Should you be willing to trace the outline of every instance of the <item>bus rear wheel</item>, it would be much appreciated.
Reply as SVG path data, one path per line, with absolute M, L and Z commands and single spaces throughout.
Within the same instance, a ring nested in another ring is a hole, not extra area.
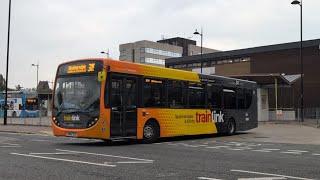
M 148 143 L 152 143 L 156 141 L 158 138 L 160 133 L 159 132 L 159 127 L 157 123 L 153 121 L 151 121 L 146 123 L 143 129 L 143 138 L 142 142 L 148 144 Z
M 228 121 L 227 128 L 227 135 L 229 135 L 230 136 L 235 134 L 236 130 L 236 125 L 234 120 L 232 119 Z

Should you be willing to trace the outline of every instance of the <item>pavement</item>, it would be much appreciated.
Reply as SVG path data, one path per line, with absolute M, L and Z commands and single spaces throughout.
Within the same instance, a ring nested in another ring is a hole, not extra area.
M 279 143 L 302 144 L 313 144 L 320 145 L 320 122 L 315 120 L 306 120 L 305 122 L 289 121 L 275 121 L 259 122 L 259 127 L 245 132 L 241 132 L 234 136 L 224 136 L 218 138 L 220 139 L 242 141 L 270 142 Z M 24 125 L 6 125 L 0 124 L 0 132 L 18 133 L 37 134 L 53 135 L 52 130 L 50 126 Z

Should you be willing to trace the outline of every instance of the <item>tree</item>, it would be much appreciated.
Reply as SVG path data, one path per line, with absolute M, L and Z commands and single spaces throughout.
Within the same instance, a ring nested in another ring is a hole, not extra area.
M 18 91 L 19 91 L 23 88 L 20 84 L 16 86 L 15 85 L 15 89 Z
M 1 73 L 0 76 L 0 91 L 4 91 L 5 89 L 5 81 Z

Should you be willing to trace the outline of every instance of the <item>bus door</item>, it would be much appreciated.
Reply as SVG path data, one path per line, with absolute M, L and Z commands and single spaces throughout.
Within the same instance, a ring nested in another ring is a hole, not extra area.
M 110 101 L 111 109 L 110 132 L 111 137 L 120 136 L 124 137 L 127 136 L 136 136 L 137 126 L 137 94 L 138 96 L 137 89 L 137 78 L 129 76 L 124 76 L 112 74 L 111 81 L 111 98 L 110 96 L 111 102 Z

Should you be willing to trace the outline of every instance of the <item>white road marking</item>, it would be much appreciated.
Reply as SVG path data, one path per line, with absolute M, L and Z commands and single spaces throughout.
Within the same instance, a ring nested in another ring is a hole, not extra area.
M 178 146 L 178 144 L 176 144 L 168 143 L 168 145 Z
M 320 154 L 314 153 L 311 155 L 320 156 Z
M 196 145 L 199 147 L 205 147 L 209 145 L 207 145 Z
M 225 148 L 230 148 L 230 146 L 209 146 L 205 148 L 212 148 L 216 149 Z
M 251 150 L 253 148 L 249 147 L 238 147 L 240 148 L 248 150 Z
M 11 146 L 7 145 L 9 146 L 0 146 L 0 147 L 7 148 L 17 148 L 22 146 Z
M 119 162 L 115 162 L 117 163 L 124 164 L 128 164 L 141 163 L 154 163 L 151 161 L 123 161 Z
M 221 179 L 211 178 L 205 177 L 198 177 L 198 179 L 205 180 L 223 180 Z
M 233 172 L 239 172 L 253 174 L 265 175 L 272 176 L 287 178 L 297 179 L 304 180 L 314 180 L 316 179 L 311 179 L 298 177 L 290 176 L 276 174 L 266 173 L 256 172 L 252 171 L 238 170 L 230 170 Z
M 286 151 L 293 152 L 300 152 L 301 153 L 308 152 L 310 151 L 306 151 L 296 150 L 288 150 Z
M 260 152 L 270 152 L 272 151 L 264 150 L 253 150 L 251 151 Z
M 28 154 L 37 155 L 64 155 L 75 154 L 79 154 L 77 153 L 73 153 L 63 152 L 61 153 L 30 153 Z
M 281 149 L 270 149 L 264 148 L 261 150 L 272 151 L 279 151 Z
M 262 177 L 260 178 L 240 178 L 237 180 L 274 180 L 285 179 L 287 178 L 281 177 Z
M 100 156 L 111 157 L 117 158 L 128 159 L 133 160 L 144 161 L 148 161 L 153 162 L 154 160 L 143 159 L 137 158 L 127 157 L 123 156 L 119 156 L 104 154 L 92 153 L 88 152 L 74 151 L 68 150 L 56 149 L 57 151 L 70 152 L 82 154 L 87 154 Z
M 294 154 L 301 155 L 301 153 L 299 152 L 282 152 L 284 151 L 280 152 L 280 153 L 289 154 Z
M 246 149 L 234 148 L 228 148 L 228 150 L 238 151 L 243 150 L 244 150 Z
M 91 162 L 81 161 L 66 159 L 57 158 L 49 157 L 41 156 L 26 154 L 14 153 L 10 153 L 10 154 L 22 156 L 31 157 L 43 159 L 47 159 L 59 161 L 63 161 L 76 163 L 87 164 L 101 166 L 112 167 L 116 167 L 116 165 L 103 164 L 95 163 Z
M 50 140 L 39 139 L 35 139 L 30 141 L 37 142 L 50 141 Z
M 19 146 L 19 144 L 7 143 L 0 143 L 1 144 L 15 146 Z
M 191 145 L 183 143 L 179 143 L 179 144 L 184 146 L 187 147 L 199 147 L 196 145 Z

